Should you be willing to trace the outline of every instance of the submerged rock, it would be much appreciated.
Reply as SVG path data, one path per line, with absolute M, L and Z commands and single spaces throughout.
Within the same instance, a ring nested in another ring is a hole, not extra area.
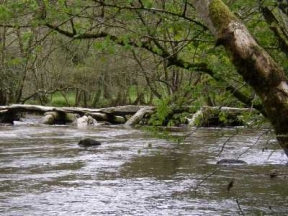
M 86 138 L 81 140 L 80 140 L 78 144 L 80 147 L 84 147 L 86 148 L 96 146 L 98 146 L 102 144 L 98 141 L 90 138 Z
M 216 164 L 221 165 L 239 165 L 243 164 L 241 165 L 247 164 L 245 161 L 237 159 L 222 159 L 216 162 L 218 163 Z

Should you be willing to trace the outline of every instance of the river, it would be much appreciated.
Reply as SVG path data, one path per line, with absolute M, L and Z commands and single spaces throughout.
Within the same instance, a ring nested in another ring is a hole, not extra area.
M 37 119 L 17 123 L 13 126 L 0 126 L 0 215 L 116 215 L 166 215 L 284 215 L 288 213 L 287 159 L 273 137 L 263 129 L 233 128 L 170 128 L 164 136 L 174 136 L 175 139 L 164 139 L 154 135 L 148 131 L 120 126 L 101 126 L 84 129 L 78 129 L 72 126 L 50 126 L 38 124 Z M 77 145 L 80 138 L 88 137 L 99 140 L 103 144 L 97 148 L 83 149 Z M 238 158 L 247 162 L 247 165 L 220 166 L 215 163 L 222 158 Z M 183 138 L 181 142 L 176 142 L 177 137 Z M 227 187 L 233 182 L 233 187 Z

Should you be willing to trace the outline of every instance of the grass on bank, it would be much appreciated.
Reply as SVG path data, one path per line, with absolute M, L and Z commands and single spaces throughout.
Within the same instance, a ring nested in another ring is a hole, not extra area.
M 84 104 L 83 97 L 76 105 L 76 92 L 72 91 L 63 93 L 60 92 L 56 92 L 46 98 L 45 102 L 40 102 L 39 98 L 32 100 L 27 101 L 27 103 L 32 104 L 39 104 L 58 107 L 80 106 L 81 107 L 85 106 Z M 99 102 L 94 106 L 98 108 L 102 107 L 113 106 L 113 104 L 118 101 L 117 100 L 116 96 L 110 99 L 106 99 L 102 97 L 99 101 Z M 132 103 L 136 100 L 138 96 L 137 87 L 132 85 L 129 89 L 127 97 L 127 104 Z M 142 101 L 146 102 L 149 101 L 150 95 L 150 93 L 144 90 L 143 95 Z M 93 102 L 93 98 L 88 98 L 90 99 L 87 99 L 86 103 L 88 107 L 92 107 Z

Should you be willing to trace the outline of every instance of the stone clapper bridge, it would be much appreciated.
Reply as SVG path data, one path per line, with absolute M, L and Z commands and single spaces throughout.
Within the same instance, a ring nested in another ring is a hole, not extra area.
M 156 107 L 152 106 L 147 106 L 129 105 L 95 109 L 75 107 L 57 107 L 34 105 L 14 104 L 7 106 L 0 106 L 0 123 L 7 123 L 12 124 L 16 121 L 19 121 L 23 115 L 27 113 L 43 115 L 42 123 L 51 125 L 56 124 L 70 124 L 76 121 L 77 127 L 92 125 L 98 122 L 105 124 L 123 124 L 127 126 L 133 126 L 137 124 L 143 124 L 143 120 L 147 119 L 156 111 Z M 187 113 L 187 123 L 191 126 L 200 126 L 204 127 L 215 126 L 237 126 L 247 124 L 241 121 L 241 116 L 250 112 L 257 113 L 253 108 L 216 107 L 203 106 L 196 112 L 192 112 L 189 110 L 193 110 L 193 107 L 185 107 L 181 110 L 175 110 L 176 115 L 182 112 Z M 220 117 L 224 115 L 227 117 L 224 119 L 230 121 L 222 121 Z
M 132 126 L 140 122 L 145 114 L 153 113 L 155 108 L 151 106 L 136 106 L 132 105 L 112 107 L 95 109 L 74 107 L 54 107 L 48 106 L 30 105 L 15 104 L 7 106 L 0 106 L 0 123 L 5 123 L 12 124 L 16 121 L 21 121 L 21 119 L 26 113 L 30 114 L 34 114 L 43 115 L 42 121 L 41 123 L 52 125 L 55 124 L 69 124 L 76 121 L 77 126 L 82 126 L 80 124 L 86 123 L 88 125 L 94 122 L 104 122 L 110 124 L 124 124 Z M 77 121 L 81 119 L 82 121 Z

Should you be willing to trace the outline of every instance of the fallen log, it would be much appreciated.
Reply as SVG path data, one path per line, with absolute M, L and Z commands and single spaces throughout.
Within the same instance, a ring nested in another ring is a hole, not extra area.
M 154 112 L 154 108 L 148 107 L 144 107 L 140 109 L 131 117 L 130 117 L 128 121 L 126 121 L 125 126 L 132 126 L 138 124 L 143 118 L 147 113 L 150 114 Z

